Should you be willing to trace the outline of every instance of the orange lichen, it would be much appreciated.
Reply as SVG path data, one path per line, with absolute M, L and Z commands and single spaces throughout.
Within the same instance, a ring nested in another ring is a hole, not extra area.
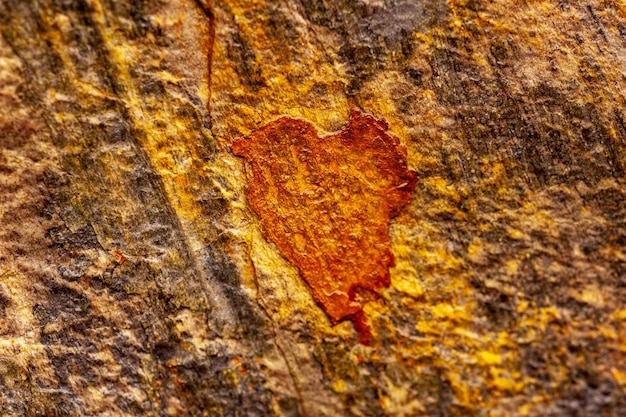
M 253 176 L 247 195 L 248 202 L 259 217 L 265 236 L 275 243 L 286 258 L 295 265 L 310 288 L 316 301 L 334 323 L 350 318 L 364 341 L 370 332 L 363 319 L 362 303 L 390 284 L 389 268 L 394 262 L 390 247 L 388 223 L 409 201 L 416 179 L 415 173 L 407 168 L 406 149 L 396 137 L 387 133 L 387 123 L 354 110 L 349 124 L 340 132 L 320 138 L 311 124 L 306 121 L 287 117 L 280 118 L 255 132 L 247 139 L 239 139 L 233 143 L 232 150 L 237 155 L 244 156 L 251 164 Z

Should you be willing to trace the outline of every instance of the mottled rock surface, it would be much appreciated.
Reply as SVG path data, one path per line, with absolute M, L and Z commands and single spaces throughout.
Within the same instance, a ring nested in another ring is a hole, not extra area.
M 624 1 L 328 0 L 0 0 L 0 415 L 15 416 L 587 416 L 626 415 L 626 18 Z M 320 137 L 346 126 L 354 107 L 385 121 L 407 150 L 408 165 L 420 178 L 410 202 L 388 226 L 395 266 L 390 269 L 390 286 L 363 307 L 372 333 L 370 346 L 363 346 L 349 320 L 333 326 L 292 264 L 261 234 L 261 223 L 244 198 L 248 183 L 244 161 L 231 153 L 230 144 L 283 116 L 311 121 Z

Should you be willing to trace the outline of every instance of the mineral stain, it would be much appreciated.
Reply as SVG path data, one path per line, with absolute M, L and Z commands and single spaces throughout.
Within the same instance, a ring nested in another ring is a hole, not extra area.
M 387 225 L 410 200 L 416 181 L 416 174 L 407 167 L 406 149 L 395 136 L 389 134 L 387 122 L 353 110 L 349 124 L 339 132 L 320 138 L 310 122 L 288 117 L 277 119 L 253 133 L 249 138 L 236 140 L 232 146 L 234 154 L 245 157 L 252 167 L 253 178 L 247 193 L 247 200 L 259 217 L 265 237 L 275 243 L 285 257 L 298 268 L 302 277 L 310 287 L 315 300 L 334 324 L 344 320 L 351 320 L 359 332 L 362 343 L 371 337 L 363 315 L 363 303 L 377 296 L 380 290 L 390 284 L 389 267 L 394 265 Z

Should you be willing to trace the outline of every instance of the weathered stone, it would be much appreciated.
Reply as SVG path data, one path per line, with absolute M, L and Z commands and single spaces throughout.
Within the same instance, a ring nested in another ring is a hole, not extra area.
M 567 2 L 348 0 L 205 0 L 129 1 L 1 0 L 0 11 L 0 414 L 22 416 L 56 415 L 435 416 L 509 415 L 626 415 L 626 312 L 626 174 L 625 79 L 626 11 L 620 2 L 574 0 Z M 407 150 L 407 166 L 420 176 L 410 203 L 389 224 L 389 240 L 396 265 L 390 268 L 390 288 L 379 288 L 380 300 L 363 305 L 371 330 L 370 346 L 362 346 L 350 321 L 333 325 L 318 305 L 297 270 L 261 232 L 261 222 L 244 197 L 248 184 L 244 161 L 231 153 L 230 145 L 282 116 L 308 120 L 322 137 L 347 125 L 352 107 L 384 120 Z

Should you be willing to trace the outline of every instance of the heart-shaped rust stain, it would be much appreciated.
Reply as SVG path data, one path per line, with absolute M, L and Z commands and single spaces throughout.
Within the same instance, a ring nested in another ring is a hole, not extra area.
M 235 154 L 246 158 L 251 165 L 253 177 L 247 193 L 247 200 L 259 217 L 265 237 L 275 243 L 285 257 L 298 268 L 302 277 L 311 289 L 314 298 L 333 323 L 351 319 L 359 333 L 361 343 L 368 343 L 370 332 L 363 314 L 363 302 L 377 296 L 379 291 L 390 284 L 389 268 L 394 263 L 388 231 L 389 222 L 410 200 L 416 181 L 416 173 L 408 169 L 406 149 L 395 136 L 388 133 L 387 123 L 353 109 L 349 124 L 339 132 L 320 138 L 309 122 L 288 117 L 281 118 L 254 132 L 249 138 L 236 140 L 231 147 Z

